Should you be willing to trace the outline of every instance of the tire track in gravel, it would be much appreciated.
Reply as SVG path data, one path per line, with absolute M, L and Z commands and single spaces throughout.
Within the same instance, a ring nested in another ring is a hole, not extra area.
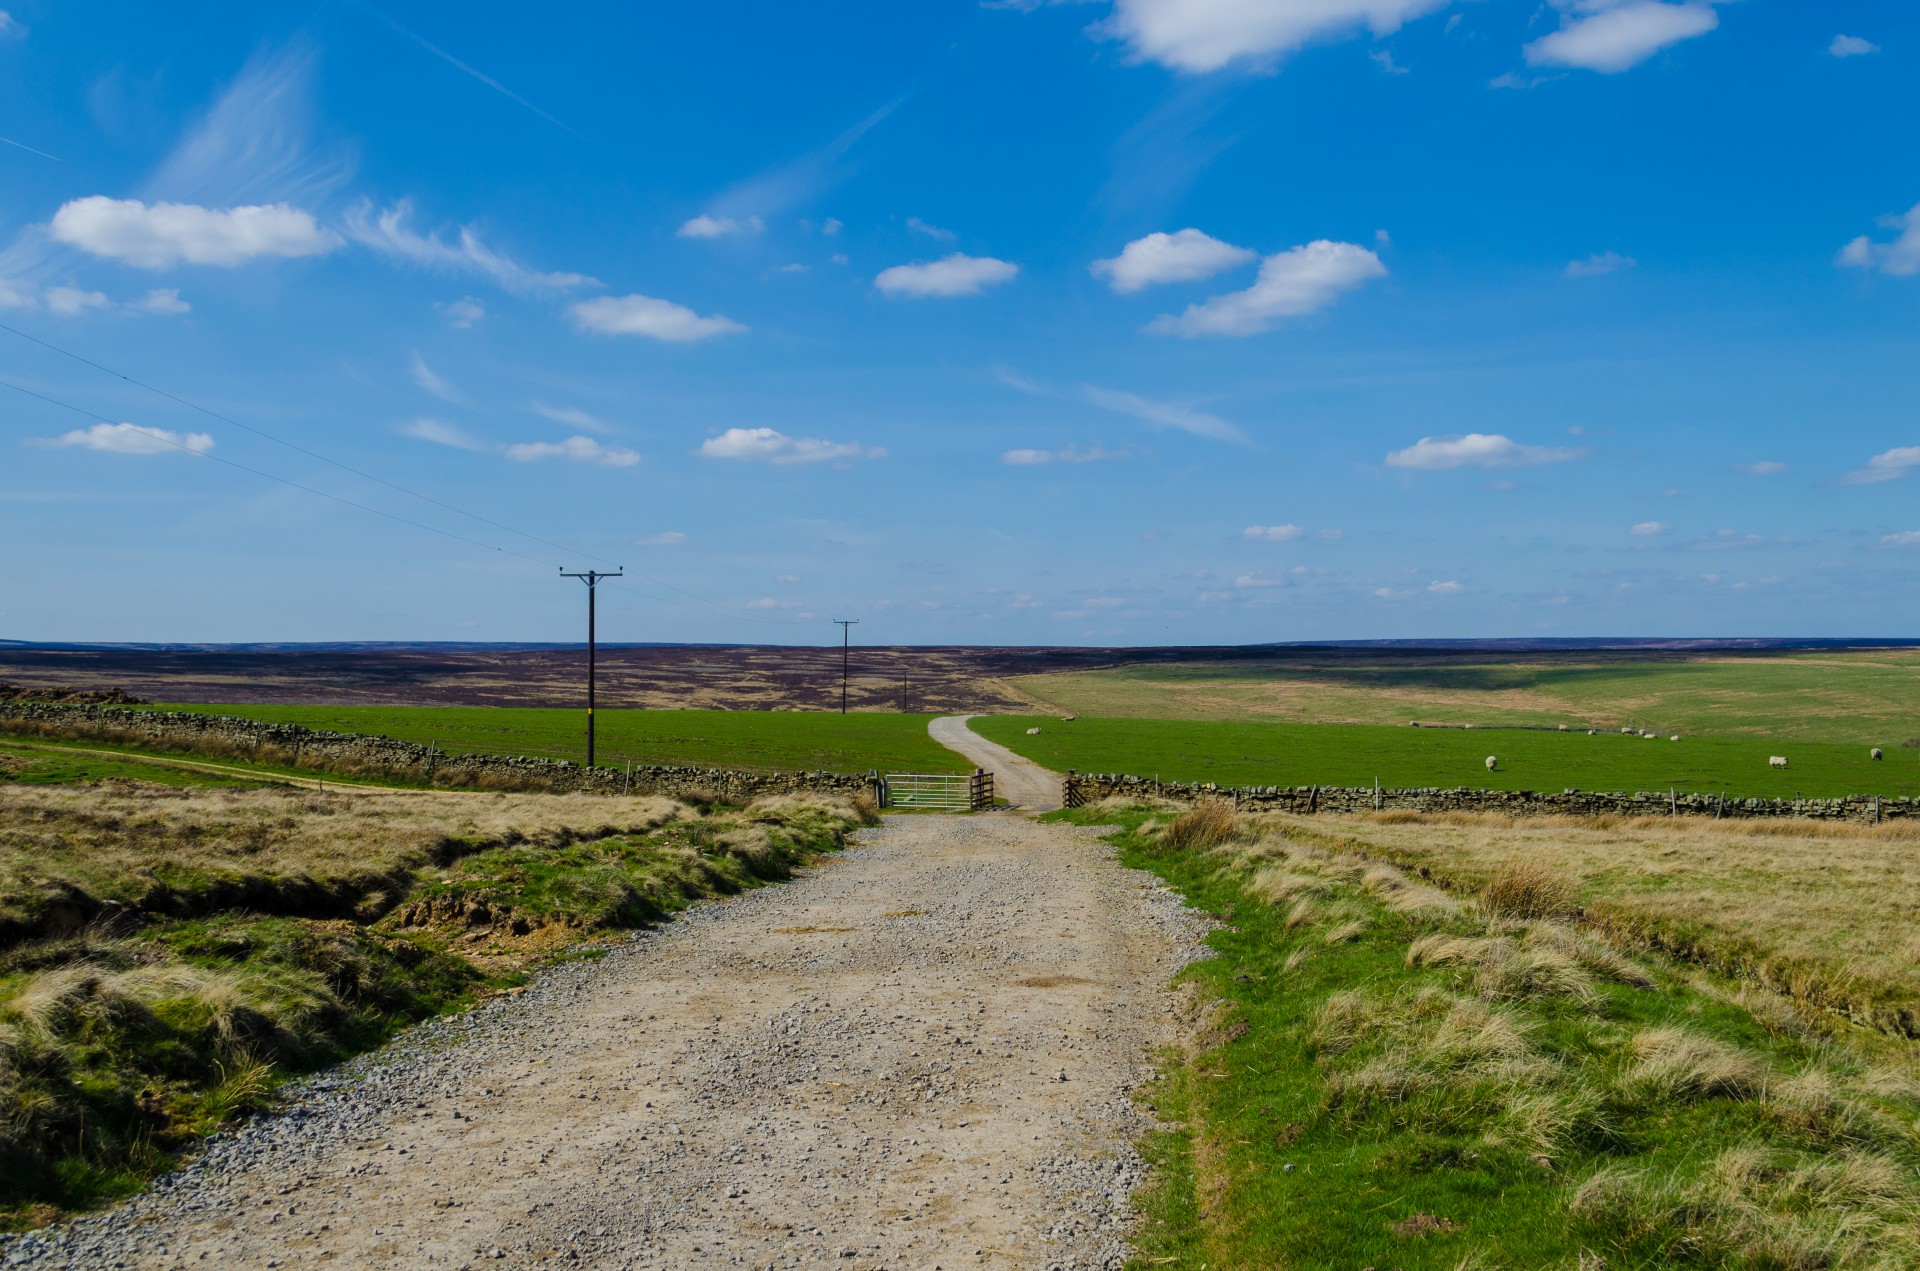
M 1204 925 L 1149 875 L 1119 867 L 1093 832 L 1001 814 L 894 817 L 792 882 L 700 908 L 599 958 L 550 969 L 523 993 L 415 1030 L 396 1044 L 299 1086 L 289 1110 L 218 1138 L 196 1162 L 120 1208 L 0 1246 L 9 1265 L 107 1267 L 849 1267 L 1118 1267 L 1125 1258 L 1129 1194 L 1145 1173 L 1130 1144 L 1147 1126 L 1128 1094 L 1149 1076 L 1152 1049 L 1176 1040 L 1170 975 L 1196 952 Z

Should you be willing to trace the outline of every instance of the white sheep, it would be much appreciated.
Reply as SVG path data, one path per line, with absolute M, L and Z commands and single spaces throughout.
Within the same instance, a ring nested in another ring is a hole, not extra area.
M 1770 756 L 1768 761 L 1771 768 L 1784 769 L 1788 767 L 1788 758 L 1780 756 Z
M 1876 747 L 1870 750 L 1870 758 L 1875 761 L 1879 761 L 1883 759 L 1883 753 L 1880 748 Z
M 1039 735 L 1041 732 L 1041 728 L 1037 726 L 1026 729 L 1026 735 Z
M 1677 742 L 1681 740 L 1680 734 L 1675 734 L 1670 736 L 1669 740 L 1673 742 Z
M 1487 771 L 1495 771 L 1497 768 L 1497 757 L 1492 755 L 1486 757 L 1485 764 Z

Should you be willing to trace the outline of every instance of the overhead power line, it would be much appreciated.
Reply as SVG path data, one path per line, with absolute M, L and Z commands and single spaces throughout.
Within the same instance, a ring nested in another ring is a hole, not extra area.
M 1 330 L 165 399 L 356 476 L 529 541 L 608 565 L 616 562 L 522 530 L 378 476 L 173 393 L 2 322 Z M 620 589 L 652 600 L 712 616 L 777 625 L 810 626 L 814 624 L 739 611 L 663 580 L 635 571 L 631 576 L 688 598 L 704 608 L 699 608 L 623 585 Z M 207 455 L 227 465 L 399 522 L 493 550 L 550 565 L 554 562 L 517 553 L 401 517 L 341 497 L 314 490 L 278 476 L 221 457 Z M 115 421 L 10 383 L 6 386 L 109 424 Z

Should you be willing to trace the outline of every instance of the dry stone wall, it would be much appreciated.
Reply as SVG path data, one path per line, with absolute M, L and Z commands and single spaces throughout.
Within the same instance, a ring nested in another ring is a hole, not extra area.
M 1908 797 L 1849 796 L 1840 798 L 1784 800 L 1659 792 L 1617 793 L 1570 790 L 1558 792 L 1507 791 L 1460 788 L 1239 787 L 1165 782 L 1130 775 L 1068 773 L 1065 778 L 1065 804 L 1071 808 L 1105 798 L 1158 798 L 1189 803 L 1228 802 L 1240 810 L 1347 814 L 1386 810 L 1495 813 L 1516 816 L 1670 815 L 1703 817 L 1792 818 L 1877 822 L 1920 816 L 1920 802 Z
M 768 795 L 810 793 L 849 797 L 875 794 L 875 778 L 826 772 L 771 772 L 675 766 L 595 767 L 536 757 L 454 754 L 384 736 L 344 733 L 216 715 L 30 702 L 0 702 L 0 731 L 60 740 L 93 741 L 179 751 L 211 757 L 289 766 L 348 777 L 400 779 L 447 788 L 490 790 L 688 795 L 737 802 Z

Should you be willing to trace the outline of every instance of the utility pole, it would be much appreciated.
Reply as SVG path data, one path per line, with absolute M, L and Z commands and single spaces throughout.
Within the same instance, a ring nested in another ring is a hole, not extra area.
M 595 609 L 596 585 L 601 579 L 623 577 L 624 567 L 614 572 L 593 571 L 575 572 L 561 571 L 561 576 L 581 579 L 586 585 L 588 593 L 588 643 L 589 661 L 587 691 L 586 766 L 592 768 L 595 762 L 595 683 L 597 658 L 595 632 Z
M 848 676 L 850 657 L 850 627 L 857 624 L 859 620 L 831 620 L 843 627 L 843 666 L 841 712 L 844 716 L 847 712 L 848 698 Z

